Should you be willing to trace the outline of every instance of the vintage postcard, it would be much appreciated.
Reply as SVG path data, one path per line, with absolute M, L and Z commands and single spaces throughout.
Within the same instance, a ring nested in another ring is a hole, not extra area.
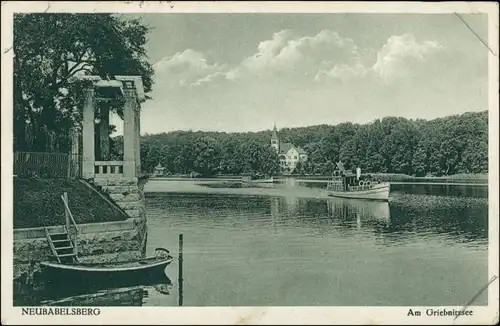
M 153 324 L 190 325 L 425 324 L 496 324 L 499 317 L 498 217 L 498 113 L 499 61 L 498 4 L 493 2 L 176 2 L 164 1 L 86 2 L 6 2 L 2 2 L 2 227 L 2 324 Z

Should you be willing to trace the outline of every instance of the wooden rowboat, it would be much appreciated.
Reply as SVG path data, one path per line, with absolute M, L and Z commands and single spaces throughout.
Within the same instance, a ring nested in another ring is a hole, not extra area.
M 49 284 L 80 284 L 105 285 L 130 284 L 134 283 L 141 284 L 145 282 L 149 282 L 154 279 L 166 278 L 165 271 L 166 267 L 173 261 L 173 257 L 169 255 L 168 250 L 161 248 L 156 248 L 156 256 L 142 259 L 121 262 L 105 263 L 78 263 L 68 264 L 48 262 L 40 262 L 45 281 Z

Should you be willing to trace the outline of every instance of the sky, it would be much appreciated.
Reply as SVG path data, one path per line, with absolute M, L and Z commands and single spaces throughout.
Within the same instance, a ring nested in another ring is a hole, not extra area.
M 159 133 L 177 130 L 241 132 L 271 129 L 275 122 L 278 128 L 329 124 L 333 125 L 344 122 L 365 123 L 387 116 L 429 119 L 471 111 L 486 111 L 488 103 L 488 50 L 455 14 L 353 14 L 331 13 L 320 14 L 204 13 L 161 13 L 157 14 L 124 15 L 139 18 L 152 28 L 145 48 L 155 71 L 153 91 L 149 94 L 153 99 L 142 104 L 141 121 L 141 133 Z M 462 14 L 463 18 L 484 41 L 488 40 L 487 16 L 480 14 Z

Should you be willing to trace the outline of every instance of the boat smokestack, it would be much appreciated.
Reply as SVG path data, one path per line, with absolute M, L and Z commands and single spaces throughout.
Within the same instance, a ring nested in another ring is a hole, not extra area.
M 359 180 L 361 175 L 361 168 L 357 167 L 356 170 L 357 179 Z

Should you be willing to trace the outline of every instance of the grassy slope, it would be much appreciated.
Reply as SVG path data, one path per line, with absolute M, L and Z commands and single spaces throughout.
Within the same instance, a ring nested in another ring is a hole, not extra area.
M 83 223 L 104 222 L 125 220 L 127 216 L 115 207 L 107 202 L 93 191 L 77 180 L 57 179 L 30 179 L 14 178 L 14 228 L 37 227 L 55 225 L 60 225 L 64 223 L 64 207 L 60 196 L 65 192 L 68 192 L 69 206 L 75 219 L 78 224 Z

